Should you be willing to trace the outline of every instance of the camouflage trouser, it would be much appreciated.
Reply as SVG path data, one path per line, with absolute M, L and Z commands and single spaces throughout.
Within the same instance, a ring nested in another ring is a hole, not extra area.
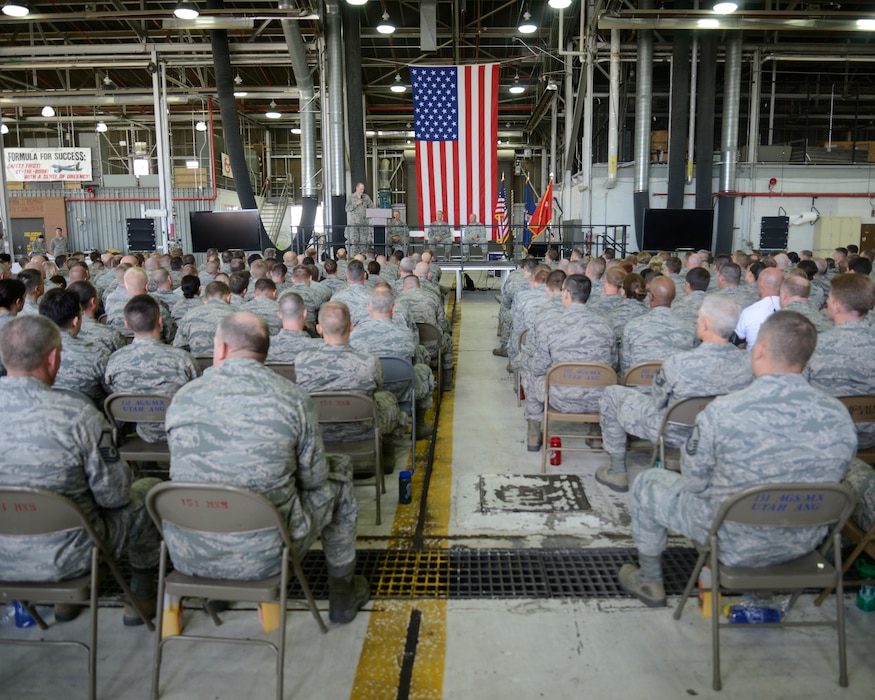
M 363 253 L 372 243 L 372 237 L 371 228 L 366 225 L 348 225 L 347 230 L 349 256 L 352 257 L 359 253 Z
M 414 367 L 414 392 L 417 411 L 424 411 L 431 407 L 433 402 L 433 394 L 435 387 L 435 381 L 433 372 L 428 364 L 417 363 Z
M 298 556 L 302 556 L 310 548 L 317 538 L 321 538 L 322 547 L 327 564 L 333 568 L 343 568 L 355 560 L 356 553 L 355 549 L 358 513 L 357 503 L 353 492 L 352 477 L 353 470 L 350 458 L 344 455 L 328 454 L 329 466 L 328 494 L 322 489 L 311 491 L 303 491 L 300 496 L 303 507 L 311 516 L 310 531 L 304 538 L 295 538 L 293 542 Z
M 128 555 L 132 568 L 139 569 L 157 568 L 160 544 L 158 532 L 145 507 L 145 496 L 151 488 L 161 481 L 156 478 L 145 478 L 136 481 L 131 485 L 129 505 L 121 508 L 104 511 L 104 522 L 106 526 L 106 539 L 114 554 L 118 558 L 127 550 Z
M 502 304 L 499 314 L 499 328 L 501 345 L 506 347 L 510 339 L 512 331 L 512 319 L 510 309 Z
M 452 370 L 454 365 L 453 354 L 453 344 L 452 335 L 444 330 L 440 349 L 442 356 L 442 365 L 444 369 Z M 428 342 L 425 346 L 429 352 L 431 358 L 437 358 L 437 347 L 436 343 Z
M 551 408 L 561 412 L 574 413 L 597 413 L 599 408 L 600 389 L 580 389 L 572 387 L 554 387 L 551 392 Z M 521 376 L 525 397 L 525 420 L 542 422 L 544 413 L 545 385 L 545 376 L 534 376 L 530 371 L 523 371 Z
M 618 454 L 626 451 L 626 438 L 627 434 L 646 439 L 652 442 L 656 440 L 663 412 L 655 407 L 652 399 L 632 388 L 620 386 L 609 386 L 604 390 L 600 403 L 600 423 L 604 449 L 609 454 Z
M 648 556 L 659 556 L 667 547 L 667 530 L 675 531 L 699 542 L 705 542 L 711 522 L 702 523 L 696 516 L 698 497 L 683 489 L 683 476 L 677 473 L 661 469 L 653 469 L 644 472 L 635 479 L 632 489 L 632 530 L 633 538 L 640 554 Z
M 875 469 L 859 459 L 854 459 L 842 483 L 853 491 L 859 497 L 853 513 L 853 517 L 857 524 L 865 530 L 869 529 L 875 521 Z

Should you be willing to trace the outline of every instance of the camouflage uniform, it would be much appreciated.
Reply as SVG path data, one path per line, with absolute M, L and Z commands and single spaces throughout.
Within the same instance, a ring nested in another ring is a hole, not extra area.
M 0 331 L 2 331 L 3 326 L 11 320 L 17 316 L 10 313 L 0 313 Z M 5 368 L 2 362 L 2 358 L 0 358 L 0 377 L 5 376 L 6 372 Z
M 322 293 L 305 284 L 295 284 L 289 289 L 301 297 L 307 312 L 306 320 L 308 328 L 314 331 L 318 318 L 318 311 L 324 301 Z
M 631 320 L 625 327 L 620 348 L 621 373 L 623 374 L 635 364 L 652 361 L 663 361 L 675 353 L 694 348 L 697 342 L 695 326 L 674 315 L 669 307 L 657 307 L 651 309 L 648 313 Z
M 352 323 L 356 324 L 370 317 L 367 307 L 370 299 L 370 292 L 363 285 L 355 284 L 351 284 L 342 290 L 336 293 L 331 297 L 331 301 L 342 302 L 349 308 Z
M 5 377 L 0 380 L 0 395 L 7 415 L 14 416 L 20 430 L 0 432 L 0 483 L 44 488 L 66 496 L 76 504 L 116 556 L 122 556 L 126 545 L 132 566 L 141 570 L 155 567 L 158 556 L 158 537 L 144 506 L 146 492 L 157 480 L 143 480 L 132 483 L 130 467 L 120 459 L 112 440 L 112 431 L 101 413 L 81 399 L 55 391 L 40 380 L 30 377 Z M 0 537 L 0 579 L 58 581 L 82 575 L 90 570 L 91 541 L 82 530 L 74 529 L 51 536 Z
M 282 328 L 282 323 L 278 315 L 279 306 L 277 301 L 263 296 L 253 298 L 244 305 L 243 310 L 253 313 L 263 319 L 267 325 L 271 336 L 276 335 Z
M 40 240 L 35 238 L 31 243 L 31 253 L 47 256 L 47 245 L 45 239 Z
M 678 298 L 682 297 L 686 295 L 686 280 L 684 276 L 680 274 L 670 273 L 664 275 L 675 283 L 676 294 Z
M 367 193 L 353 193 L 348 197 L 345 207 L 347 214 L 346 236 L 349 243 L 349 254 L 353 256 L 362 252 L 373 243 L 373 232 L 367 221 L 367 208 L 373 208 L 373 202 Z
M 434 377 L 429 364 L 429 356 L 424 347 L 418 345 L 418 341 L 411 332 L 390 319 L 378 318 L 370 318 L 356 326 L 350 334 L 350 346 L 377 357 L 391 357 L 403 359 L 409 362 L 414 362 L 414 391 L 418 410 L 426 410 L 431 406 L 434 387 Z M 409 397 L 401 396 L 400 401 L 410 401 Z
M 727 297 L 735 301 L 739 308 L 741 310 L 758 300 L 755 290 L 752 296 L 751 291 L 745 287 L 739 286 L 737 287 L 727 287 L 714 292 Z
M 113 299 L 106 302 L 106 323 L 119 331 L 125 330 L 125 320 L 124 311 L 127 304 L 132 298 L 124 287 L 118 287 L 124 294 L 115 295 Z M 167 344 L 172 343 L 176 334 L 176 323 L 167 304 L 155 293 L 148 294 L 157 301 L 162 321 L 162 338 Z
M 98 408 L 102 406 L 107 394 L 104 383 L 104 374 L 110 354 L 107 350 L 100 346 L 89 343 L 62 330 L 61 335 L 62 342 L 61 365 L 56 378 L 54 386 L 59 389 L 73 389 L 81 392 L 90 398 Z
M 19 315 L 39 315 L 39 305 L 35 302 L 29 298 L 25 298 L 24 304 L 22 309 L 19 313 Z
M 453 242 L 453 235 L 448 222 L 432 222 L 426 226 L 426 238 L 429 246 L 433 246 L 437 244 L 442 245 L 451 245 Z M 434 240 L 440 235 L 441 241 Z
M 315 409 L 307 393 L 253 359 L 230 359 L 178 391 L 165 418 L 171 454 L 170 476 L 172 480 L 233 483 L 261 493 L 276 506 L 285 522 L 298 554 L 302 555 L 320 535 L 328 565 L 339 568 L 354 562 L 357 510 L 351 482 L 352 471 L 349 459 L 326 459 Z M 255 531 L 244 534 L 196 536 L 166 525 L 164 534 L 173 551 L 184 554 L 173 561 L 174 568 L 190 575 L 255 579 L 277 574 L 281 565 L 281 542 L 274 531 Z
M 530 278 L 522 269 L 518 269 L 511 272 L 502 286 L 502 292 L 501 305 L 499 313 L 499 327 L 501 332 L 500 336 L 502 345 L 507 347 L 512 331 L 512 324 L 511 309 L 515 295 L 522 290 L 530 288 Z
M 377 404 L 380 434 L 386 437 L 399 426 L 405 424 L 405 419 L 400 410 L 397 399 L 389 392 L 379 390 L 383 385 L 382 367 L 377 358 L 371 354 L 357 350 L 349 345 L 323 343 L 314 349 L 303 351 L 298 354 L 295 364 L 297 385 L 309 392 L 352 392 L 366 394 Z M 359 435 L 346 426 L 330 424 L 323 426 L 323 435 L 329 440 L 359 439 Z
M 855 457 L 842 483 L 853 491 L 857 496 L 857 504 L 852 514 L 852 518 L 864 531 L 870 529 L 875 522 L 875 471 L 872 466 Z
M 168 346 L 153 338 L 140 337 L 133 340 L 132 344 L 113 354 L 110 358 L 105 370 L 105 384 L 112 393 L 142 393 L 172 397 L 183 385 L 199 376 L 198 367 L 191 355 L 187 352 L 178 348 Z M 137 423 L 136 428 L 137 434 L 144 440 L 151 443 L 166 442 L 166 433 L 163 425 L 156 423 Z
M 695 349 L 675 354 L 666 359 L 656 375 L 649 396 L 631 387 L 608 387 L 603 393 L 600 405 L 602 435 L 605 451 L 609 454 L 625 453 L 627 433 L 655 442 L 664 413 L 673 402 L 685 398 L 719 395 L 739 390 L 753 381 L 749 354 L 732 345 L 706 342 Z M 668 446 L 677 447 L 689 436 L 689 429 L 672 426 L 666 434 L 665 441 Z
M 50 246 L 52 256 L 55 257 L 68 254 L 68 239 L 64 236 L 54 236 L 49 243 L 49 248 Z
M 173 312 L 175 305 L 184 297 L 182 297 L 171 290 L 157 290 L 150 295 L 157 300 L 164 303 L 170 310 L 174 319 Z
M 815 277 L 810 280 L 810 287 L 809 302 L 819 309 L 823 307 L 826 302 L 826 298 L 830 290 L 831 284 L 830 280 L 825 277 Z
M 328 289 L 332 296 L 347 287 L 347 283 L 342 279 L 336 275 L 326 276 L 319 284 Z
M 810 320 L 819 334 L 834 328 L 833 322 L 829 320 L 826 314 L 820 311 L 808 302 L 798 301 L 788 303 L 782 310 L 796 311 Z
M 190 311 L 195 308 L 199 308 L 204 304 L 204 300 L 200 297 L 186 298 L 181 295 L 172 309 L 171 313 L 173 318 L 177 323 L 178 326 L 182 318 Z
M 749 387 L 715 400 L 698 415 L 693 433 L 682 452 L 683 475 L 659 469 L 646 471 L 635 480 L 632 492 L 632 527 L 634 539 L 641 555 L 658 556 L 666 547 L 668 528 L 699 542 L 704 542 L 718 508 L 725 499 L 747 487 L 767 483 L 798 482 L 838 482 L 845 475 L 856 450 L 856 436 L 846 407 L 811 386 L 799 374 L 775 374 L 758 377 Z M 749 565 L 766 566 L 794 559 L 813 550 L 821 541 L 827 528 L 761 529 L 729 523 L 721 527 L 720 560 L 728 566 Z
M 542 421 L 543 415 L 546 371 L 553 365 L 563 362 L 600 362 L 615 368 L 617 364 L 617 351 L 613 332 L 608 324 L 581 304 L 574 304 L 566 308 L 562 314 L 539 329 L 536 339 L 527 341 L 533 346 L 529 369 L 522 376 L 525 393 L 525 416 L 527 421 Z M 581 389 L 573 387 L 555 387 L 551 392 L 551 406 L 560 412 L 596 412 L 602 389 Z
M 807 372 L 810 383 L 826 393 L 834 397 L 875 394 L 875 331 L 865 320 L 840 323 L 832 330 L 819 334 L 816 349 L 807 366 Z M 875 446 L 875 422 L 856 423 L 860 450 Z
M 623 296 L 619 294 L 615 294 L 595 296 L 594 293 L 591 293 L 586 305 L 592 313 L 597 314 L 605 319 L 609 319 L 615 310 L 621 306 L 624 300 Z
M 679 318 L 693 325 L 696 323 L 699 309 L 705 299 L 706 293 L 700 290 L 695 290 L 675 302 L 672 307 L 672 312 Z
M 238 310 L 219 299 L 210 299 L 203 304 L 188 312 L 180 321 L 178 330 L 173 345 L 177 347 L 187 347 L 192 354 L 212 354 L 214 337 L 219 323 L 225 316 Z
M 616 341 L 619 346 L 626 324 L 635 318 L 647 313 L 648 309 L 642 302 L 632 299 L 623 298 L 620 304 L 613 309 L 605 318 L 614 331 Z
M 126 346 L 128 342 L 123 335 L 113 328 L 104 324 L 98 322 L 89 316 L 82 315 L 81 320 L 81 325 L 79 333 L 77 337 L 81 340 L 105 348 L 110 354 Z
M 453 342 L 448 323 L 442 303 L 434 299 L 433 295 L 423 289 L 413 287 L 402 293 L 400 299 L 409 309 L 415 323 L 428 323 L 437 327 L 442 333 L 442 341 L 441 345 L 442 363 L 444 368 L 451 370 L 454 364 L 453 355 Z M 431 347 L 432 343 L 425 344 L 432 358 L 437 356 L 438 347 Z
M 522 290 L 516 295 L 511 311 L 512 330 L 507 347 L 509 363 L 516 368 L 519 364 L 519 338 L 523 331 L 534 324 L 537 311 L 549 298 L 545 285 L 540 285 L 526 290 Z
M 515 358 L 517 367 L 521 372 L 529 370 L 533 349 L 538 345 L 537 337 L 542 328 L 561 315 L 565 311 L 561 294 L 555 294 L 537 308 L 527 336 L 525 345 L 521 345 Z
M 268 362 L 281 362 L 294 363 L 299 352 L 308 349 L 315 349 L 322 345 L 322 340 L 311 336 L 305 331 L 281 329 L 278 334 L 270 338 L 270 348 L 266 360 Z

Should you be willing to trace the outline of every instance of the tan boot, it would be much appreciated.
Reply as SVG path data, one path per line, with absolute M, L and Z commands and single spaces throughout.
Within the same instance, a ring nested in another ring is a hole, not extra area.
M 625 564 L 619 571 L 618 578 L 621 587 L 640 600 L 649 607 L 666 607 L 666 596 L 663 581 L 642 581 L 640 568 L 632 564 Z
M 340 570 L 335 570 L 329 565 L 328 569 L 329 581 L 329 618 L 333 623 L 346 624 L 354 620 L 358 611 L 370 598 L 370 584 L 364 576 L 354 576 L 354 562 Z
M 533 421 L 529 420 L 527 427 L 527 448 L 529 452 L 538 452 L 540 449 L 542 441 L 541 424 L 539 421 Z
M 626 472 L 621 472 L 611 473 L 608 466 L 602 466 L 597 469 L 595 475 L 596 481 L 614 491 L 622 493 L 628 492 L 629 487 L 628 480 L 628 476 Z

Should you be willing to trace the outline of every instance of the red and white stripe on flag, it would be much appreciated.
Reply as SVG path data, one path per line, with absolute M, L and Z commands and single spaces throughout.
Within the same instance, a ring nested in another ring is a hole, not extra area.
M 436 220 L 436 211 L 443 211 L 447 222 L 456 227 L 467 223 L 469 214 L 476 213 L 479 222 L 490 222 L 496 198 L 497 164 L 499 64 L 481 64 L 472 66 L 410 67 L 413 86 L 417 177 L 420 225 L 426 225 Z

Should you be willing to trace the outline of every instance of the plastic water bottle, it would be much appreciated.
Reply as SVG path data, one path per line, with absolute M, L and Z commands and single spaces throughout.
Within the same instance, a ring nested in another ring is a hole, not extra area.
M 859 590 L 857 594 L 856 603 L 857 608 L 865 612 L 870 612 L 875 611 L 875 586 L 869 585 L 864 585 Z
M 557 466 L 562 464 L 562 458 L 561 447 L 562 445 L 561 438 L 555 436 L 549 438 L 549 444 L 550 448 L 549 457 L 549 461 L 550 465 Z
M 781 618 L 781 612 L 775 608 L 760 606 L 733 605 L 729 607 L 727 616 L 730 623 L 737 624 L 753 624 L 776 623 L 780 622 Z
M 14 614 L 16 627 L 21 628 L 27 628 L 35 626 L 36 622 L 32 616 L 27 611 L 20 601 L 13 601 L 14 609 Z
M 405 470 L 399 473 L 399 504 L 410 504 L 412 501 L 412 472 L 409 470 Z

